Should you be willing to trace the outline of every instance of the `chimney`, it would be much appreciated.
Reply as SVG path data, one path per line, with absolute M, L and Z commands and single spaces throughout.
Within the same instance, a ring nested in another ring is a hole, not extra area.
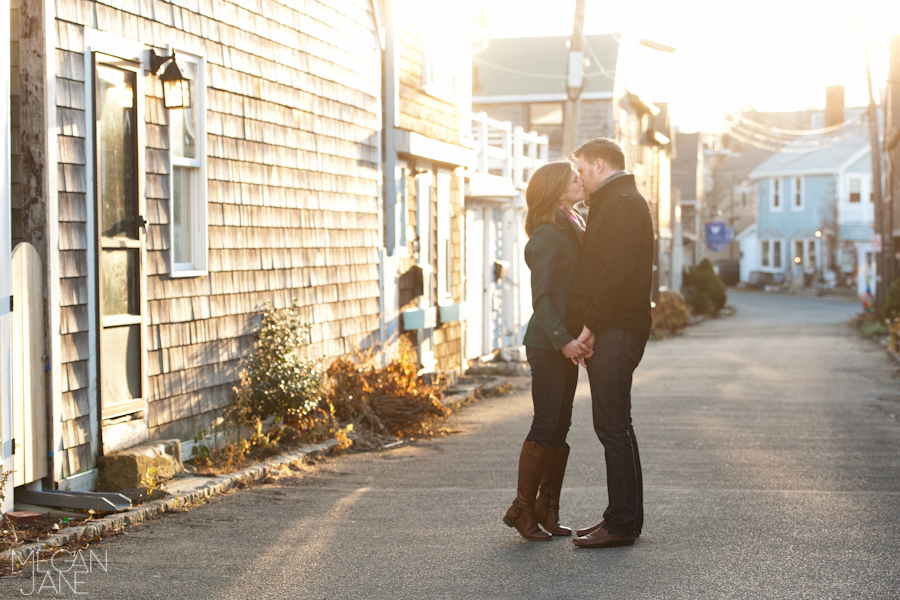
M 840 85 L 826 87 L 825 120 L 825 128 L 840 124 L 844 121 L 844 105 L 845 101 L 844 86 Z

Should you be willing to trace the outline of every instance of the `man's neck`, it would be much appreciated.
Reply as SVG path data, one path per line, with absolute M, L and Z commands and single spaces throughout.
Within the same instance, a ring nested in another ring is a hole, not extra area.
M 608 177 L 599 183 L 592 193 L 583 201 L 584 205 L 589 207 L 593 195 L 595 194 L 611 182 L 629 174 L 625 170 L 621 170 L 612 174 Z

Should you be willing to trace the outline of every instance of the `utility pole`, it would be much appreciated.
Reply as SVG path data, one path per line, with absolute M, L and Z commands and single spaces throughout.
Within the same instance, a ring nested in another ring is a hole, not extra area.
M 879 141 L 879 130 L 877 116 L 877 109 L 874 98 L 866 30 L 863 22 L 863 39 L 865 48 L 867 81 L 869 98 L 868 116 L 870 135 L 870 150 L 872 165 L 872 197 L 876 226 L 876 234 L 880 241 L 873 250 L 875 255 L 876 275 L 876 286 L 875 303 L 876 309 L 880 311 L 883 306 L 886 295 L 886 288 L 890 283 L 886 276 L 886 250 L 889 250 L 889 236 L 885 235 L 885 220 L 882 190 L 881 157 L 881 147 Z
M 569 46 L 567 74 L 567 98 L 565 102 L 563 123 L 562 156 L 569 157 L 575 148 L 576 140 L 580 118 L 580 98 L 584 83 L 584 48 L 585 38 L 583 34 L 584 24 L 585 0 L 576 0 L 573 30 Z

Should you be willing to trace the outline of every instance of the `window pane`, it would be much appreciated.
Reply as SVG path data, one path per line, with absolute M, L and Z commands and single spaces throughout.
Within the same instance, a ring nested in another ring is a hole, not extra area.
M 190 91 L 192 100 L 190 109 L 169 109 L 170 126 L 172 130 L 172 149 L 173 155 L 188 158 L 197 158 L 197 141 L 199 117 L 199 97 L 197 83 L 197 64 L 179 60 L 178 65 L 184 76 L 190 80 Z
M 102 342 L 101 364 L 103 399 L 104 404 L 114 405 L 136 399 L 141 398 L 140 325 L 130 325 L 119 327 L 106 327 L 102 329 Z
M 102 315 L 139 315 L 138 264 L 138 249 L 133 249 L 118 250 L 103 250 L 101 264 L 101 289 Z
M 773 264 L 774 268 L 781 268 L 782 264 L 781 249 L 781 242 L 776 240 L 773 244 Z
M 762 241 L 762 266 L 766 267 L 770 266 L 770 243 L 767 241 Z
M 173 241 L 173 263 L 193 263 L 193 257 L 193 213 L 192 209 L 195 196 L 195 182 L 198 176 L 197 169 L 181 167 L 173 167 L 172 213 Z
M 137 161 L 135 111 L 136 73 L 100 65 L 97 69 L 97 102 L 96 111 L 98 174 L 98 187 L 102 221 L 101 228 L 103 237 L 126 237 L 137 239 L 138 232 L 135 226 L 135 217 L 137 213 Z
M 530 123 L 532 128 L 536 125 L 563 125 L 563 103 L 534 103 L 529 105 L 530 115 Z

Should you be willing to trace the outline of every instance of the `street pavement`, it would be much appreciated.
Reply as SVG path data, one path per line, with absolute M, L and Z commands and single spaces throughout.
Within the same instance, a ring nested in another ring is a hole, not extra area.
M 450 424 L 462 433 L 382 452 L 351 454 L 328 460 L 304 474 L 217 498 L 209 504 L 129 529 L 129 533 L 94 546 L 108 557 L 107 571 L 96 569 L 82 578 L 78 597 L 110 599 L 542 599 L 546 598 L 685 599 L 900 599 L 900 383 L 897 366 L 881 347 L 860 337 L 845 324 L 859 306 L 847 300 L 729 291 L 737 315 L 700 323 L 678 337 L 650 343 L 634 380 L 633 414 L 643 462 L 646 518 L 642 536 L 633 547 L 599 550 L 576 548 L 568 537 L 530 544 L 500 522 L 515 493 L 516 459 L 529 425 L 531 409 L 527 378 L 519 379 L 517 393 L 483 400 L 464 409 Z M 570 442 L 572 449 L 561 509 L 563 524 L 581 527 L 598 522 L 606 500 L 602 449 L 591 428 L 589 389 L 584 376 L 577 393 Z M 15 598 L 30 590 L 31 579 L 0 580 L 0 598 Z

